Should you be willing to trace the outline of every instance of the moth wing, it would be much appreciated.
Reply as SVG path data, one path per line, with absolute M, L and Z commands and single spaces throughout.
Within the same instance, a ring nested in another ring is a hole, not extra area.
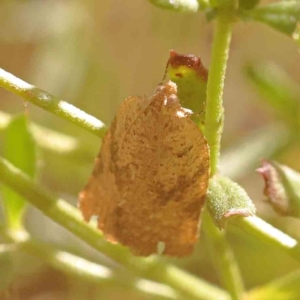
M 197 229 L 199 221 L 200 212 L 203 206 L 208 183 L 208 151 L 206 142 L 204 137 L 195 124 L 189 118 L 181 118 L 176 113 L 170 114 L 163 114 L 160 108 L 156 106 L 161 101 L 153 101 L 149 106 L 130 128 L 119 151 L 117 179 L 119 190 L 122 195 L 122 199 L 119 205 L 116 234 L 119 241 L 128 246 L 138 255 L 148 255 L 156 252 L 156 248 L 159 242 L 166 244 L 164 254 L 178 256 L 190 254 L 197 239 Z
M 110 240 L 114 240 L 115 225 L 117 215 L 116 213 L 117 205 L 120 201 L 120 194 L 115 179 L 113 159 L 117 148 L 116 141 L 121 140 L 125 135 L 132 122 L 141 111 L 143 108 L 144 99 L 140 97 L 129 97 L 122 103 L 118 112 L 112 123 L 112 126 L 103 139 L 102 145 L 98 155 L 95 161 L 93 171 L 86 186 L 80 194 L 79 197 L 79 207 L 86 221 L 89 221 L 92 216 L 98 216 L 98 226 Z

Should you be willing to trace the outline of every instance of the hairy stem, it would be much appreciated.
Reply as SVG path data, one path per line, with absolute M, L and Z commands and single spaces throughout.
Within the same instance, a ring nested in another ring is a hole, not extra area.
M 232 20 L 227 16 L 225 11 L 219 14 L 215 21 L 214 36 L 212 48 L 212 56 L 207 86 L 206 110 L 205 125 L 205 135 L 209 145 L 210 153 L 210 172 L 212 177 L 217 172 L 220 153 L 220 145 L 223 126 L 224 113 L 223 104 L 223 92 L 225 75 L 232 32 Z M 233 300 L 237 300 L 241 299 L 243 292 L 243 282 L 233 253 L 226 239 L 226 236 L 217 229 L 207 214 L 204 219 L 203 229 L 208 237 L 208 242 L 210 245 L 212 257 L 224 287 L 228 290 Z
M 147 277 L 152 279 L 169 285 L 181 293 L 185 295 L 185 299 L 223 300 L 228 300 L 228 294 L 224 291 L 206 282 L 171 265 L 162 263 L 161 261 L 155 258 L 149 259 L 143 259 L 134 257 L 123 247 L 106 242 L 101 235 L 100 231 L 83 221 L 79 211 L 71 205 L 62 199 L 57 198 L 49 193 L 43 190 L 36 184 L 25 174 L 4 159 L 0 157 L 0 178 L 2 182 L 8 185 L 25 198 L 33 205 L 54 221 L 58 223 L 99 251 L 118 262 L 124 265 L 138 276 Z
M 232 24 L 230 19 L 221 15 L 217 19 L 215 24 L 211 63 L 209 70 L 209 74 L 207 86 L 206 112 L 205 123 L 205 135 L 209 145 L 210 151 L 210 162 L 211 176 L 213 176 L 217 171 L 220 152 L 220 144 L 223 127 L 224 112 L 223 111 L 223 92 L 225 75 L 227 63 L 232 32 Z
M 52 95 L 47 92 L 27 83 L 2 69 L 0 69 L 0 86 L 15 94 L 20 96 L 27 101 L 31 102 L 36 105 L 50 112 L 76 124 L 92 133 L 96 134 L 97 136 L 102 137 L 106 131 L 106 127 L 104 123 L 92 116 L 65 101 L 59 99 Z

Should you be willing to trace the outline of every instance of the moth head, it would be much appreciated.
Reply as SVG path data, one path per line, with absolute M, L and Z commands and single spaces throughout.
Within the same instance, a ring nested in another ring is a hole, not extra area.
M 168 108 L 174 108 L 179 106 L 180 104 L 179 98 L 177 96 L 177 88 L 176 84 L 171 81 L 167 81 L 169 82 L 159 84 L 156 89 L 155 92 L 156 95 L 160 95 L 162 97 L 164 105 Z
M 180 104 L 179 98 L 178 98 L 176 94 L 172 94 L 168 96 L 167 97 L 165 101 L 165 105 L 170 108 L 178 107 Z
M 164 92 L 165 88 L 164 84 L 162 83 L 160 83 L 156 88 L 154 94 L 158 94 L 159 92 L 159 94 Z
M 177 85 L 173 82 L 169 80 L 164 86 L 165 88 L 164 92 L 165 92 L 167 96 L 173 95 L 177 95 Z
M 174 94 L 176 95 L 177 93 L 177 88 L 176 84 L 171 81 L 167 81 L 169 82 L 163 83 L 163 82 L 158 85 L 155 90 L 155 94 L 165 94 L 165 96 L 168 96 Z

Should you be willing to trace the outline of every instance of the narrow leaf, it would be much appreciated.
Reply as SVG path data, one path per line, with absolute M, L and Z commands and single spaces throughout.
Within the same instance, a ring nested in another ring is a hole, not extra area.
M 273 107 L 278 115 L 293 126 L 298 125 L 299 120 L 300 102 L 300 86 L 286 73 L 279 67 L 272 63 L 265 62 L 265 63 L 256 64 L 249 65 L 246 69 L 248 77 L 252 82 L 262 97 L 269 105 Z
M 207 203 L 207 207 L 212 217 L 216 224 L 220 229 L 225 228 L 225 224 L 228 219 L 232 217 L 239 216 L 245 217 L 254 215 L 256 210 L 254 204 L 245 191 L 245 190 L 236 183 L 230 180 L 229 178 L 221 176 L 215 176 L 210 180 L 208 193 L 206 199 Z
M 283 1 L 281 2 L 272 3 L 265 6 L 258 7 L 252 10 L 244 11 L 242 12 L 242 16 L 247 18 L 251 20 L 255 20 L 266 24 L 277 30 L 289 35 L 292 35 L 296 28 L 297 23 L 300 21 L 300 1 Z
M 152 4 L 161 8 L 181 12 L 191 12 L 193 13 L 198 11 L 199 7 L 199 2 L 196 0 L 149 0 Z
M 262 167 L 257 170 L 263 177 L 265 181 L 265 186 L 264 193 L 267 197 L 268 200 L 274 209 L 280 214 L 300 218 L 300 173 L 297 172 L 289 168 L 274 161 L 270 161 L 264 160 L 262 163 Z
M 12 120 L 6 130 L 4 149 L 5 157 L 13 164 L 32 177 L 34 176 L 36 169 L 36 147 L 30 131 L 28 121 L 24 115 L 20 115 L 12 119 Z M 3 186 L 2 193 L 4 200 L 4 204 L 7 222 L 8 227 L 19 228 L 22 223 L 22 218 L 26 203 L 23 197 L 20 196 L 8 187 Z

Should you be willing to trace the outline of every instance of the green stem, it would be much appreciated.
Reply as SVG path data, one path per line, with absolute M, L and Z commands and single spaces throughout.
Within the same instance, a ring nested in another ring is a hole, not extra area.
M 220 13 L 216 20 L 214 31 L 214 38 L 212 48 L 212 56 L 207 86 L 206 112 L 205 123 L 205 135 L 209 145 L 210 153 L 210 171 L 212 176 L 217 172 L 220 153 L 220 148 L 221 136 L 223 128 L 224 111 L 223 106 L 223 92 L 225 75 L 232 32 L 232 20 L 227 16 L 225 11 Z M 237 300 L 241 299 L 243 292 L 243 282 L 233 253 L 226 239 L 225 235 L 218 230 L 207 215 L 204 222 L 203 228 L 208 237 L 208 241 L 211 246 L 211 251 L 213 259 L 220 276 L 221 281 L 230 294 L 233 300 Z
M 239 268 L 231 248 L 227 241 L 224 230 L 220 231 L 214 224 L 212 219 L 207 210 L 205 210 L 202 215 L 203 221 L 203 229 L 205 234 L 209 237 L 207 241 L 209 248 L 209 252 L 212 258 L 216 270 L 219 274 L 221 282 L 224 287 L 230 294 L 233 300 L 237 300 L 241 299 L 244 292 L 244 288 L 241 274 L 240 273 Z
M 89 131 L 95 134 L 100 137 L 103 137 L 106 131 L 106 127 L 104 123 L 74 106 L 65 101 L 59 99 L 45 91 L 38 88 L 25 82 L 11 74 L 7 72 L 0 68 L 0 86 L 20 96 L 27 101 L 31 102 L 36 105 L 52 113 L 72 122 Z
M 212 46 L 212 55 L 207 86 L 206 113 L 205 122 L 205 135 L 209 145 L 210 151 L 210 160 L 211 176 L 213 176 L 217 171 L 220 152 L 220 144 L 223 127 L 223 120 L 224 116 L 223 109 L 223 100 L 222 100 L 224 84 L 225 74 L 227 63 L 232 32 L 232 23 L 230 19 L 221 14 L 217 19 L 215 24 L 213 45 Z
M 5 244 L 2 246 L 11 247 L 13 251 L 17 250 L 23 250 L 38 257 L 50 265 L 54 268 L 71 276 L 75 276 L 81 280 L 97 284 L 116 286 L 116 284 L 125 288 L 142 294 L 153 299 L 169 300 L 172 299 L 174 300 L 179 299 L 179 295 L 173 290 L 167 286 L 142 279 L 137 278 L 132 274 L 124 274 L 120 269 L 112 270 L 108 268 L 89 261 L 80 257 L 64 251 L 50 245 L 36 241 L 29 237 L 26 232 L 14 231 L 9 232 L 4 232 L 4 238 L 15 244 Z M 145 289 L 147 286 L 152 288 Z
M 232 219 L 231 223 L 235 225 L 242 230 L 247 233 L 251 235 L 256 237 L 263 242 L 268 244 L 280 250 L 300 262 L 300 243 L 296 240 L 288 235 L 282 232 L 268 223 L 258 217 L 254 216 L 255 217 L 240 218 Z
M 28 176 L 5 160 L 0 157 L 0 175 L 1 181 L 9 186 L 25 198 L 34 206 L 40 210 L 54 221 L 58 223 L 99 251 L 118 262 L 124 265 L 136 274 L 142 277 L 147 277 L 160 282 L 167 284 L 175 289 L 185 295 L 184 299 L 228 300 L 228 294 L 224 291 L 206 282 L 171 265 L 162 263 L 161 261 L 155 258 L 147 259 L 138 258 L 131 255 L 128 250 L 119 245 L 114 245 L 104 240 L 99 230 L 84 222 L 81 215 L 78 210 L 62 199 L 57 198 L 41 189 L 41 187 L 33 182 Z

